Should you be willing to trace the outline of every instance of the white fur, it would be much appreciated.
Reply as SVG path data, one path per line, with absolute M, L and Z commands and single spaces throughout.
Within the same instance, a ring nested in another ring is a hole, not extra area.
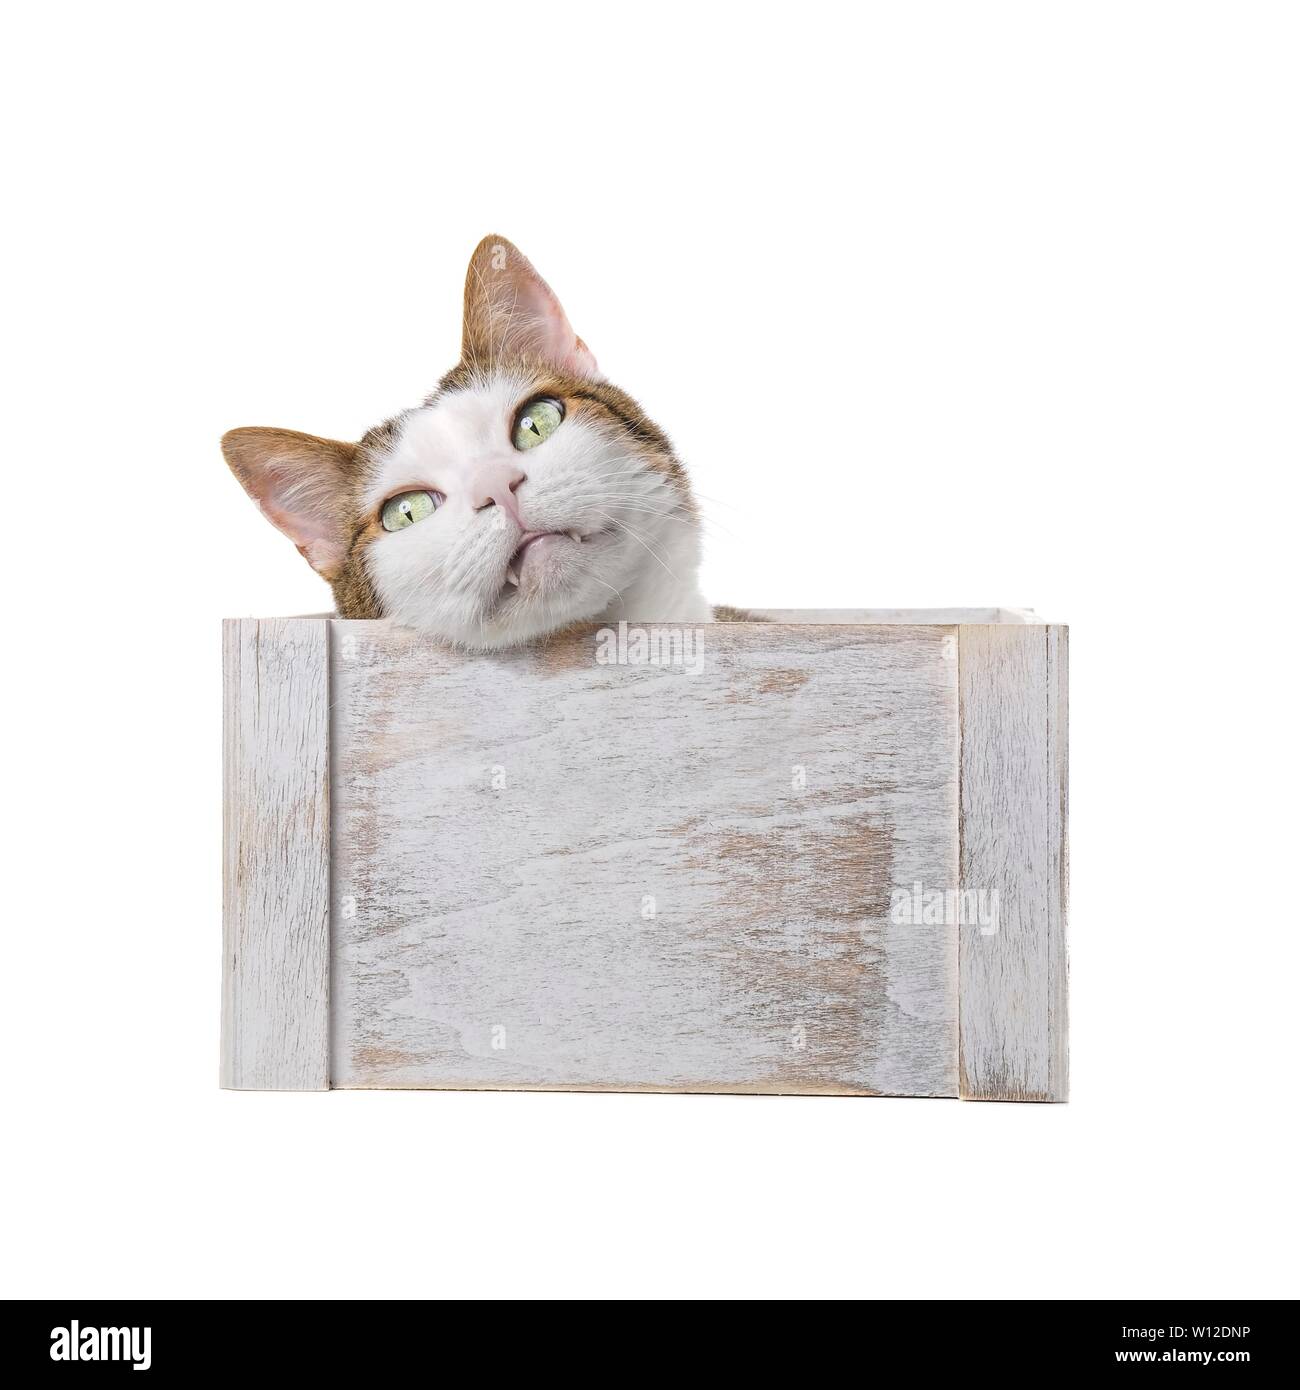
M 400 623 L 473 649 L 522 644 L 578 620 L 709 621 L 711 611 L 698 589 L 699 531 L 685 488 L 641 458 L 617 426 L 571 413 L 549 438 L 531 450 L 517 451 L 510 440 L 516 413 L 538 390 L 535 382 L 517 371 L 486 374 L 470 388 L 450 392 L 405 417 L 395 443 L 379 463 L 365 502 L 373 511 L 398 492 L 422 488 L 441 493 L 447 499 L 432 516 L 400 531 L 380 535 L 367 549 L 368 573 L 388 615 Z M 590 537 L 575 549 L 560 582 L 534 597 L 506 584 L 506 568 L 520 541 L 520 530 L 502 506 L 477 507 L 486 480 L 508 476 L 515 469 L 528 475 L 514 494 L 523 523 L 533 531 L 575 531 Z

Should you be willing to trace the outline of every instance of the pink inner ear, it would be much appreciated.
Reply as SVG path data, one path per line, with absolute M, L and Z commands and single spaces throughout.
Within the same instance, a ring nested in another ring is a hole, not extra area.
M 604 380 L 594 356 L 587 347 L 581 338 L 574 335 L 574 341 L 573 374 L 594 381 Z
M 259 508 L 268 520 L 292 540 L 299 551 L 317 572 L 328 577 L 340 568 L 346 555 L 330 520 L 309 513 L 284 511 L 276 506 L 274 498 L 258 499 Z
M 338 515 L 341 497 L 338 450 L 344 447 L 327 441 L 280 432 L 250 430 L 232 433 L 228 457 L 233 454 L 236 473 L 264 516 L 288 537 L 316 571 L 328 578 L 340 568 L 346 556 Z
M 529 301 L 526 312 L 531 314 L 534 326 L 531 334 L 536 340 L 533 351 L 568 374 L 592 380 L 601 380 L 596 359 L 574 330 L 561 304 L 549 288 L 534 272 L 527 276 L 528 286 L 526 295 L 521 293 L 520 299 Z

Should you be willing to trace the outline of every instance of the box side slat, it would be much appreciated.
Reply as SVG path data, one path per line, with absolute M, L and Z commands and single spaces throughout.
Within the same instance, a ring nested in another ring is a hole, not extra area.
M 306 619 L 244 619 L 224 623 L 224 875 L 221 1085 L 231 1089 L 319 1090 L 328 1088 L 329 904 L 328 675 L 328 621 Z
M 1042 624 L 1043 620 L 1031 610 L 999 607 L 984 608 L 874 609 L 748 609 L 756 620 L 789 624 L 886 625 Z
M 960 631 L 961 786 L 961 888 L 968 892 L 997 895 L 996 924 L 963 926 L 960 937 L 960 984 L 961 1094 L 968 1099 L 1064 1101 L 1068 1092 L 1067 978 L 1068 629 L 1052 626 L 961 626 Z

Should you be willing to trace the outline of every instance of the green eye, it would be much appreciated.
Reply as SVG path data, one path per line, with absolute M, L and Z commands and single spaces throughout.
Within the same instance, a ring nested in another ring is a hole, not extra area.
M 436 510 L 438 503 L 436 495 L 426 491 L 409 491 L 391 498 L 384 504 L 381 513 L 381 524 L 386 531 L 397 531 L 424 519 Z
M 557 429 L 564 417 L 564 409 L 560 402 L 550 398 L 540 398 L 527 404 L 520 413 L 514 428 L 513 437 L 514 446 L 521 451 L 530 449 L 543 442 Z

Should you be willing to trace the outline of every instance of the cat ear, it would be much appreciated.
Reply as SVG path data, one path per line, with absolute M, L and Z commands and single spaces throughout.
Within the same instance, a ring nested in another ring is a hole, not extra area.
M 575 333 L 558 299 L 520 251 L 505 238 L 490 236 L 480 242 L 471 259 L 465 284 L 462 356 L 466 362 L 487 367 L 513 359 L 537 359 L 571 375 L 595 381 L 603 379 L 592 353 Z
M 286 430 L 267 428 L 242 428 L 228 432 L 220 442 L 227 463 L 265 516 L 291 539 L 313 568 L 328 580 L 337 576 L 347 553 L 347 502 L 358 446 Z

